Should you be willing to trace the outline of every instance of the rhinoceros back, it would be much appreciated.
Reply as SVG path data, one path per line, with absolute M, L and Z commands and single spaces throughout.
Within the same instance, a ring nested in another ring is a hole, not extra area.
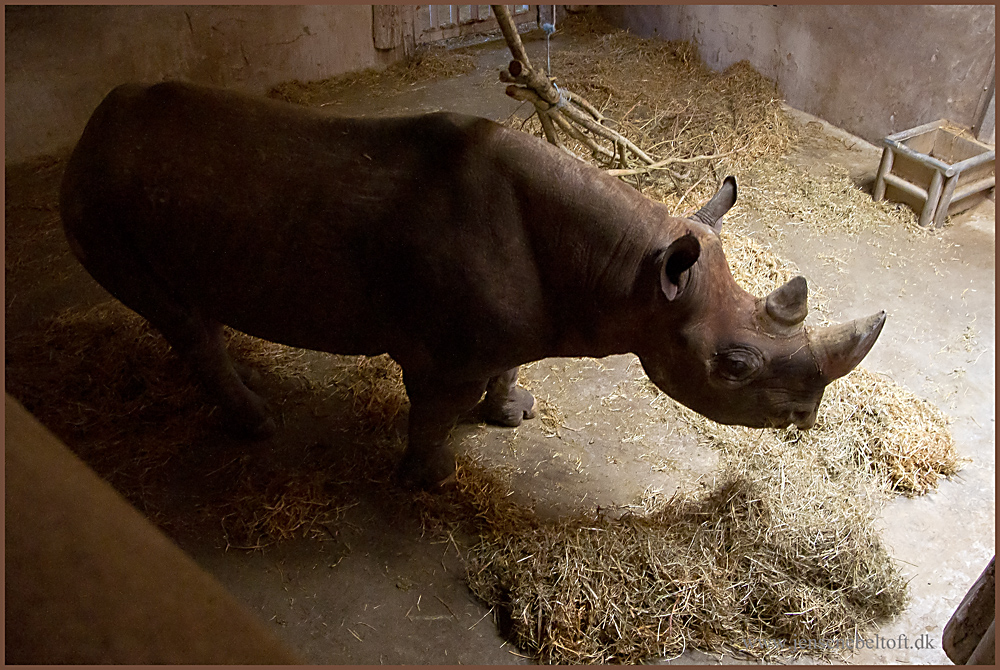
M 102 279 L 123 255 L 148 271 L 135 281 L 160 281 L 177 300 L 219 321 L 258 336 L 296 346 L 350 353 L 384 352 L 406 331 L 419 338 L 417 322 L 436 321 L 441 328 L 477 327 L 459 322 L 477 311 L 466 273 L 476 271 L 476 246 L 495 236 L 483 232 L 497 217 L 483 218 L 483 172 L 490 170 L 472 137 L 490 131 L 484 120 L 446 114 L 394 119 L 339 119 L 287 104 L 169 82 L 148 87 L 129 85 L 114 89 L 94 113 L 66 169 L 61 202 L 65 228 L 74 252 L 97 279 L 115 293 Z M 447 317 L 426 314 L 428 296 Z

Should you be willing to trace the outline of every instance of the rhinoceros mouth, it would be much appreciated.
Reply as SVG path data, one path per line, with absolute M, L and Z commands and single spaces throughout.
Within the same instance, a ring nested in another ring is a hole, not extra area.
M 807 430 L 813 428 L 816 422 L 816 408 L 808 410 L 800 410 L 792 411 L 785 415 L 779 418 L 772 418 L 768 420 L 769 427 L 775 429 L 785 429 L 793 425 L 800 430 Z

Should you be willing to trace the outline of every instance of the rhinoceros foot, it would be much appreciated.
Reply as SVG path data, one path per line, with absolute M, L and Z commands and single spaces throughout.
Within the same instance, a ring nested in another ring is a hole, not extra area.
M 516 385 L 518 369 L 515 367 L 489 380 L 486 390 L 486 395 L 477 409 L 481 419 L 490 423 L 508 427 L 515 427 L 520 425 L 524 419 L 534 419 L 537 404 L 532 394 Z
M 233 367 L 239 379 L 215 380 L 216 397 L 222 411 L 222 423 L 225 430 L 242 439 L 259 440 L 272 436 L 277 430 L 276 421 L 270 416 L 265 401 L 257 393 L 249 389 L 247 384 L 257 387 L 262 379 L 256 370 L 239 363 L 234 363 Z
M 531 393 L 522 388 L 514 386 L 501 402 L 491 402 L 488 396 L 481 405 L 481 417 L 487 422 L 506 427 L 515 427 L 520 425 L 524 419 L 531 419 L 535 417 L 537 406 L 537 402 Z
M 445 486 L 455 481 L 456 467 L 453 455 L 446 450 L 442 449 L 430 458 L 420 456 L 411 451 L 407 451 L 397 467 L 395 474 L 395 478 L 398 484 L 404 488 L 412 490 L 431 490 Z
M 223 426 L 226 431 L 241 439 L 256 440 L 262 440 L 271 437 L 277 430 L 276 422 L 271 416 L 254 414 L 250 417 L 236 415 L 227 412 L 223 420 Z
M 234 361 L 233 364 L 235 370 L 240 378 L 248 387 L 256 389 L 259 388 L 262 379 L 259 371 L 246 364 L 240 362 Z

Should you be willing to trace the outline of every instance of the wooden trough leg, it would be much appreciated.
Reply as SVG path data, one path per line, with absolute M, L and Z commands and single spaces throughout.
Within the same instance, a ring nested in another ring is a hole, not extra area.
M 948 210 L 959 179 L 960 173 L 959 173 L 945 179 L 943 189 L 933 220 L 934 227 L 941 227 L 944 223 L 948 215 Z
M 885 175 L 889 173 L 892 167 L 894 156 L 890 147 L 885 147 L 877 174 L 872 196 L 876 202 L 884 198 L 886 188 Z
M 927 197 L 918 220 L 918 225 L 922 227 L 927 227 L 931 225 L 940 199 L 943 183 L 943 174 L 939 171 L 935 170 L 929 187 L 927 193 Z

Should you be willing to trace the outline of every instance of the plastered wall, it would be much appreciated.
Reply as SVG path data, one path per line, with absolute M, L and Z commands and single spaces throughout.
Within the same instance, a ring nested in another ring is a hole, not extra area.
M 601 7 L 602 13 L 615 24 L 641 36 L 688 40 L 697 44 L 702 58 L 711 68 L 720 70 L 745 58 L 763 74 L 777 81 L 790 105 L 820 117 L 873 143 L 884 137 L 943 117 L 972 128 L 987 107 L 992 90 L 992 67 L 995 51 L 995 6 L 989 5 L 651 5 Z
M 173 78 L 261 93 L 276 83 L 291 79 L 314 80 L 357 69 L 385 65 L 403 56 L 402 49 L 377 51 L 372 42 L 372 5 L 244 6 L 12 6 L 5 7 L 5 157 L 7 163 L 54 151 L 75 142 L 94 108 L 108 91 L 124 81 L 156 81 Z
M 177 78 L 260 93 L 276 83 L 290 79 L 313 80 L 368 67 L 383 66 L 403 57 L 402 48 L 379 52 L 372 42 L 372 5 L 270 6 L 5 6 L 5 159 L 12 162 L 55 151 L 75 143 L 92 111 L 108 91 L 121 82 Z M 995 46 L 995 6 L 825 5 L 649 5 L 601 7 L 610 20 L 641 35 L 695 41 L 708 65 L 719 70 L 745 58 L 766 75 L 778 81 L 789 103 L 875 143 L 889 134 L 942 117 L 972 127 L 989 107 Z

